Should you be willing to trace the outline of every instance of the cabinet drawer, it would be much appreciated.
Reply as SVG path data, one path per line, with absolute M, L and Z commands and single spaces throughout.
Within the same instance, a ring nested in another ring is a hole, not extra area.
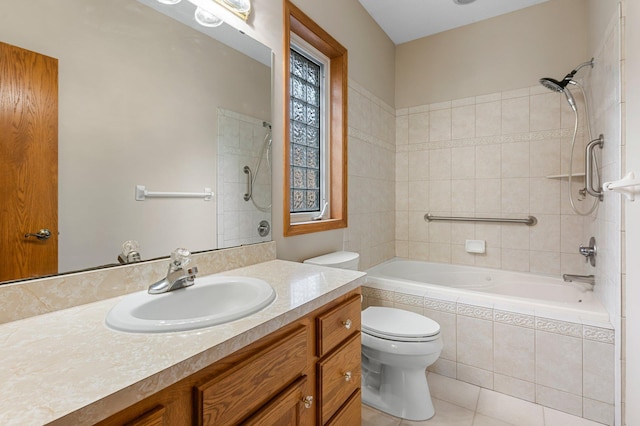
M 264 404 L 289 383 L 302 374 L 306 366 L 307 360 L 307 338 L 308 330 L 307 326 L 302 326 L 290 334 L 245 360 L 228 372 L 221 375 L 196 388 L 198 425 L 228 425 L 237 423 Z
M 360 425 L 362 420 L 362 415 L 361 392 L 358 388 L 355 393 L 351 395 L 349 399 L 333 418 L 326 425 L 329 426 Z
M 162 406 L 158 406 L 144 414 L 132 421 L 126 424 L 125 426 L 161 426 L 165 425 L 165 415 L 166 409 Z
M 307 377 L 303 376 L 297 380 L 284 391 L 279 394 L 258 412 L 242 423 L 242 426 L 296 426 L 304 424 L 303 419 L 305 411 L 310 409 L 312 405 L 305 406 L 304 400 L 306 395 L 307 383 Z
M 317 317 L 317 355 L 322 356 L 330 351 L 349 336 L 355 332 L 359 332 L 361 321 L 361 297 L 358 295 L 341 304 Z
M 361 342 L 360 333 L 357 333 L 334 352 L 318 363 L 317 377 L 319 384 L 319 408 L 320 424 L 325 424 L 340 408 L 348 398 L 351 395 L 360 388 L 361 380 Z

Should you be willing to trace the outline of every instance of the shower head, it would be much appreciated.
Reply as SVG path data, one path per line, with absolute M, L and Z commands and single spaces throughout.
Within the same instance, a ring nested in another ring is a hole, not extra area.
M 585 66 L 589 66 L 593 67 L 594 63 L 593 57 L 591 60 L 583 63 L 578 66 L 564 77 L 561 82 L 552 78 L 547 77 L 539 79 L 540 84 L 550 90 L 561 93 L 564 93 L 570 106 L 575 113 L 576 111 L 576 106 L 575 101 L 571 93 L 567 88 L 567 85 L 572 84 L 576 84 L 573 78 L 578 71 Z

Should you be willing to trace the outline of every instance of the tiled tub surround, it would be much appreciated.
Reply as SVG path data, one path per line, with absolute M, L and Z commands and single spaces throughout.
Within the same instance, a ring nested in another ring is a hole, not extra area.
M 540 85 L 532 87 L 396 110 L 396 256 L 439 262 L 472 265 L 520 271 L 555 274 L 566 273 L 582 274 L 584 269 L 584 260 L 579 254 L 584 218 L 573 213 L 567 200 L 567 179 L 548 177 L 567 173 L 574 116 L 563 95 L 551 92 Z M 437 222 L 426 223 L 422 217 L 428 212 L 443 216 L 479 216 L 525 218 L 529 215 L 537 216 L 537 226 Z M 584 123 L 583 101 L 578 90 L 574 92 L 581 119 L 576 147 L 574 173 L 583 171 Z M 464 245 L 466 239 L 486 240 L 486 254 L 472 254 L 465 252 Z M 578 188 L 583 179 L 576 178 L 573 185 Z
M 278 296 L 273 304 L 254 315 L 226 324 L 183 333 L 140 334 L 116 332 L 103 325 L 106 314 L 121 298 L 113 298 L 0 325 L 0 357 L 4 366 L 0 371 L 0 425 L 38 425 L 51 422 L 57 425 L 85 425 L 92 424 L 164 388 L 297 319 L 363 284 L 363 273 L 283 261 L 274 260 L 226 272 L 227 275 L 257 277 L 265 280 L 276 288 Z
M 363 288 L 364 306 L 389 306 L 418 312 L 440 323 L 444 346 L 440 359 L 428 370 L 450 377 L 545 406 L 612 426 L 614 417 L 614 330 L 606 323 L 584 320 L 575 315 L 555 313 L 543 314 L 533 308 L 527 308 L 503 301 L 491 302 L 470 292 L 465 296 L 450 294 L 445 291 L 419 289 L 399 283 L 393 286 L 368 281 Z
M 262 120 L 218 107 L 218 174 L 217 187 L 218 247 L 230 247 L 267 241 L 271 240 L 271 233 L 264 237 L 259 236 L 257 229 L 261 220 L 271 221 L 271 168 L 265 152 L 265 137 L 268 131 Z M 245 201 L 243 197 L 247 190 L 247 175 L 243 171 L 244 166 L 249 166 L 254 176 L 253 195 L 255 202 L 267 211 L 259 210 L 251 200 Z M 260 161 L 260 166 L 258 171 L 257 166 Z
M 0 285 L 0 324 L 102 300 L 145 289 L 152 283 L 167 275 L 168 258 L 143 263 L 49 277 Z M 198 267 L 201 276 L 276 259 L 276 242 L 265 243 L 199 253 L 193 255 L 194 262 Z

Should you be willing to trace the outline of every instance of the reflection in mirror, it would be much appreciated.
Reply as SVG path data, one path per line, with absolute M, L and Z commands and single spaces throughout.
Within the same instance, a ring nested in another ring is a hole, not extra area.
M 1 209 L 0 236 L 9 235 L 8 241 L 1 241 L 0 282 L 39 275 L 28 270 L 38 256 L 23 256 L 25 242 L 33 247 L 57 242 L 57 273 L 115 264 L 125 241 L 137 240 L 142 260 L 165 256 L 177 247 L 186 247 L 194 252 L 265 240 L 258 237 L 258 221 L 270 218 L 270 211 L 262 212 L 243 199 L 246 188 L 242 166 L 228 177 L 219 154 L 224 151 L 255 167 L 268 131 L 261 123 L 271 121 L 271 54 L 269 49 L 227 25 L 206 29 L 193 22 L 194 5 L 185 1 L 171 7 L 149 0 L 114 0 L 89 3 L 83 0 L 8 0 L 0 2 L 0 41 L 57 60 L 58 74 L 57 127 L 58 183 L 57 222 L 32 224 L 23 219 L 7 228 Z M 151 198 L 135 201 L 136 185 L 144 185 L 149 192 L 198 193 L 209 187 L 215 191 L 209 202 L 204 198 Z M 247 212 L 251 219 L 225 220 L 217 215 L 231 206 Z M 8 277 L 1 275 L 7 263 L 21 262 L 20 275 Z M 46 227 L 54 237 L 44 240 L 23 237 Z M 270 205 L 270 180 L 257 184 Z M 260 179 L 271 177 L 264 152 Z M 21 194 L 34 198 L 26 182 Z M 21 259 L 7 259 L 9 254 L 18 253 Z M 250 227 L 252 232 L 245 235 L 245 227 Z M 8 93 L 0 87 L 0 97 Z M 217 136 L 230 136 L 224 142 Z M 235 123 L 222 118 L 234 117 Z

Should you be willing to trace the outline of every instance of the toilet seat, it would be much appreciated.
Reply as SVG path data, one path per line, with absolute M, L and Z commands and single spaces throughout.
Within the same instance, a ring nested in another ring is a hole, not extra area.
M 394 308 L 382 307 L 369 307 L 362 312 L 361 326 L 364 333 L 384 339 L 405 342 L 425 342 L 434 340 L 438 338 L 440 333 L 440 325 L 436 322 L 422 315 L 412 312 Z

